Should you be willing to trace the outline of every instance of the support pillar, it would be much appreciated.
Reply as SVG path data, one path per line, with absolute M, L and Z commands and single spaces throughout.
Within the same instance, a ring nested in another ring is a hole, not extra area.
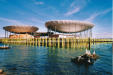
M 7 39 L 8 37 L 8 30 L 7 32 Z
M 55 26 L 55 35 L 56 33 L 56 24 Z
M 6 29 L 5 31 L 5 39 L 6 37 Z

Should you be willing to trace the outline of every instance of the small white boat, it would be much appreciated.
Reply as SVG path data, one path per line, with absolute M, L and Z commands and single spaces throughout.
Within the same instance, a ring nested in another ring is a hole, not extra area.
M 11 47 L 7 46 L 3 45 L 4 46 L 0 46 L 0 49 L 9 49 Z

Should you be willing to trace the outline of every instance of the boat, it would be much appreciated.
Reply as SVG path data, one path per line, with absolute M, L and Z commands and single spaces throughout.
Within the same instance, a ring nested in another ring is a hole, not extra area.
M 11 47 L 7 46 L 3 45 L 5 46 L 0 46 L 0 49 L 9 49 Z
M 96 55 L 95 50 L 92 55 L 89 49 L 88 51 L 87 48 L 85 54 L 75 57 L 77 58 L 72 58 L 71 61 L 77 64 L 84 64 L 88 65 L 93 64 L 96 60 L 97 59 L 100 57 L 97 55 Z

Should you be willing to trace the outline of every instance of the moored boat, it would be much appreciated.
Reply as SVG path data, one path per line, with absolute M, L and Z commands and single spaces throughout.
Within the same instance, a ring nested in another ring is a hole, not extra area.
M 89 50 L 86 49 L 86 51 L 84 55 L 81 55 L 75 58 L 72 58 L 71 61 L 77 64 L 87 64 L 85 65 L 89 64 L 93 64 L 96 60 L 97 59 L 100 57 L 97 55 L 96 55 L 95 50 L 92 55 Z
M 11 47 L 7 46 L 3 45 L 5 46 L 0 46 L 0 49 L 9 49 Z

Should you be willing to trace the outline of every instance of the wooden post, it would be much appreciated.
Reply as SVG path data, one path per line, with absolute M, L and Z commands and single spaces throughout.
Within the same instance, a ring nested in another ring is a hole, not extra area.
M 88 40 L 89 49 L 90 51 L 90 37 Z
M 51 47 L 51 38 L 49 38 L 49 47 Z
M 42 38 L 42 46 L 44 46 L 44 38 Z
M 60 45 L 60 39 L 59 37 L 57 42 L 59 42 L 57 44 L 59 49 Z
M 45 38 L 45 42 L 46 43 L 45 46 L 46 44 L 46 48 L 48 43 L 47 38 Z
M 35 38 L 35 46 L 37 46 L 37 38 Z
M 38 46 L 40 47 L 41 38 L 38 38 Z

